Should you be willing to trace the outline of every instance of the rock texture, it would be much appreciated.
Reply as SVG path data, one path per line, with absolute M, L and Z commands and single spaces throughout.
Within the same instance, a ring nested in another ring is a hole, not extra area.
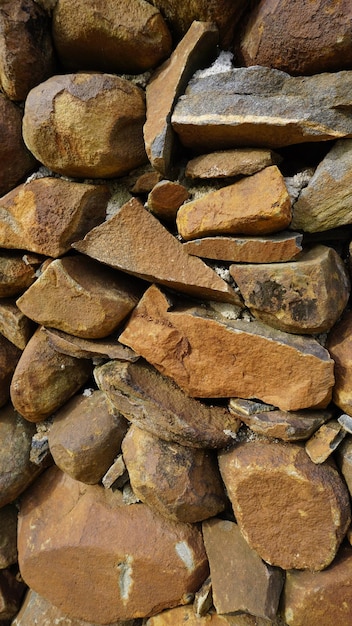
M 349 311 L 344 314 L 342 319 L 335 325 L 328 337 L 328 341 L 327 345 L 330 353 L 335 362 L 335 373 L 336 381 L 333 392 L 333 397 L 334 403 L 348 415 L 352 415 L 351 374 L 351 364 L 352 354 L 351 350 L 352 346 L 351 339 L 352 313 Z
M 214 179 L 232 177 L 242 175 L 251 175 L 267 167 L 277 164 L 281 160 L 280 156 L 267 149 L 241 148 L 237 149 L 220 151 L 198 156 L 188 162 L 185 171 L 186 176 L 193 179 Z
M 0 174 L 0 194 L 4 194 L 9 191 L 34 169 L 36 162 L 35 158 L 26 147 L 22 135 L 22 120 L 23 114 L 21 110 L 4 95 L 0 93 L 0 128 L 2 140 L 0 150 L 0 156 L 3 163 Z

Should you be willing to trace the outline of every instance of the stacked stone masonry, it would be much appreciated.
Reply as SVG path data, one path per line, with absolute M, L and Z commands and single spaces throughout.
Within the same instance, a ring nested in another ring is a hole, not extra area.
M 212 0 L 3 0 L 0 4 L 0 608 L 0 624 L 7 626 L 326 626 L 347 626 L 352 623 L 352 318 L 351 299 L 352 201 L 352 10 L 349 0 Z

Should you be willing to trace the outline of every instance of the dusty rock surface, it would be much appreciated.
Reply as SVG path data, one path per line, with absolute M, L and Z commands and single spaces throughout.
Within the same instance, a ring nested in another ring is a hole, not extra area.
M 264 168 L 280 162 L 281 158 L 270 150 L 247 148 L 238 149 L 219 151 L 196 157 L 188 162 L 185 171 L 186 177 L 197 179 L 211 179 L 224 178 L 242 175 L 251 175 Z
M 333 397 L 335 404 L 347 414 L 352 416 L 352 399 L 350 383 L 351 379 L 351 371 L 350 367 L 352 355 L 351 349 L 352 347 L 351 339 L 352 313 L 349 311 L 344 314 L 341 320 L 337 323 L 329 334 L 327 346 L 331 355 L 335 362 L 335 373 L 336 381 L 333 392 Z

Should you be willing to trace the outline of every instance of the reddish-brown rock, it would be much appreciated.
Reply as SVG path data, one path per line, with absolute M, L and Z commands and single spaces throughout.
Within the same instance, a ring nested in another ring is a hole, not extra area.
M 347 531 L 350 521 L 350 508 L 348 491 L 337 470 L 331 465 L 327 463 L 316 465 L 310 460 L 303 447 L 297 444 L 277 443 L 263 440 L 243 443 L 219 455 L 219 466 L 230 499 L 232 503 L 237 522 L 247 542 L 268 563 L 287 569 L 307 569 L 315 571 L 324 569 L 332 562 Z M 273 534 L 273 523 L 276 530 Z
M 347 311 L 339 322 L 333 328 L 328 335 L 327 348 L 335 363 L 335 375 L 336 381 L 333 390 L 333 402 L 348 415 L 352 415 L 352 311 Z
M 17 524 L 18 508 L 13 504 L 9 504 L 0 508 L 0 569 L 4 569 L 17 562 Z
M 22 254 L 17 251 L 10 251 L 2 250 L 0 256 L 0 297 L 5 298 L 18 295 L 33 283 L 36 279 L 36 271 L 44 259 L 32 254 Z
M 174 221 L 179 208 L 189 197 L 188 190 L 181 184 L 175 181 L 163 180 L 158 182 L 149 193 L 147 202 L 149 210 L 160 219 L 165 220 Z

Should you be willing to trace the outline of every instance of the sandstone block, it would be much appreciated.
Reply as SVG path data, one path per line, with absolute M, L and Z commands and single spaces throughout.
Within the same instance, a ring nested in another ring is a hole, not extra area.
M 20 350 L 24 349 L 35 329 L 35 324 L 20 311 L 13 300 L 5 298 L 0 300 L 0 333 Z
M 142 90 L 124 78 L 110 74 L 81 72 L 77 74 L 70 74 L 53 76 L 30 91 L 26 100 L 23 122 L 23 137 L 27 146 L 37 159 L 51 170 L 60 174 L 74 177 L 107 178 L 120 176 L 141 165 L 146 161 L 142 131 L 145 118 L 145 102 Z
M 189 198 L 189 194 L 186 188 L 176 181 L 163 180 L 158 182 L 149 193 L 147 202 L 149 210 L 160 219 L 165 220 L 174 221 L 179 207 Z
M 238 149 L 219 151 L 198 156 L 188 161 L 185 171 L 185 176 L 194 179 L 214 179 L 232 177 L 236 176 L 251 175 L 269 166 L 280 163 L 281 157 L 270 150 L 266 149 L 244 148 L 238 148 Z
M 28 173 L 34 169 L 36 162 L 33 156 L 26 147 L 23 141 L 22 134 L 22 121 L 23 113 L 15 104 L 2 94 L 0 94 L 0 132 L 2 139 L 0 149 L 0 156 L 2 164 L 0 175 L 0 195 L 6 194 L 22 180 Z
M 145 626 L 184 626 L 185 623 L 188 626 L 268 626 L 268 621 L 263 619 L 248 615 L 243 614 L 239 615 L 219 615 L 213 611 L 203 617 L 195 615 L 193 608 L 188 606 L 183 607 L 179 607 L 165 611 L 160 614 L 150 618 L 147 622 Z
M 134 362 L 139 358 L 133 350 L 121 344 L 116 337 L 116 333 L 104 339 L 83 339 L 55 329 L 45 329 L 42 330 L 47 334 L 50 346 L 57 351 L 76 358 L 100 358 L 117 359 L 123 361 L 129 361 Z
M 33 283 L 36 279 L 36 271 L 44 259 L 32 254 L 21 254 L 16 251 L 12 251 L 2 250 L 0 256 L 0 298 L 6 298 L 18 295 Z
M 336 381 L 333 390 L 333 402 L 348 415 L 352 415 L 352 394 L 351 390 L 352 378 L 352 312 L 347 311 L 343 316 L 339 322 L 337 322 L 329 334 L 326 346 L 335 363 L 335 377 Z
M 18 512 L 17 507 L 13 504 L 9 504 L 1 507 L 0 512 L 0 569 L 4 569 L 17 562 L 17 520 Z
M 316 465 L 310 460 L 303 447 L 298 444 L 291 444 L 262 441 L 241 443 L 229 451 L 219 454 L 219 467 L 239 526 L 243 535 L 251 547 L 268 563 L 287 569 L 307 569 L 315 571 L 324 569 L 332 562 L 347 531 L 350 521 L 350 508 L 348 491 L 337 470 L 331 465 L 327 463 Z
M 346 432 L 337 420 L 333 420 L 333 419 L 322 425 L 305 444 L 305 449 L 307 454 L 314 463 L 321 463 L 327 460 L 332 453 L 336 450 L 343 440 L 346 435 Z
M 347 436 L 338 448 L 335 456 L 340 470 L 343 476 L 348 488 L 351 495 L 352 493 L 352 437 Z

